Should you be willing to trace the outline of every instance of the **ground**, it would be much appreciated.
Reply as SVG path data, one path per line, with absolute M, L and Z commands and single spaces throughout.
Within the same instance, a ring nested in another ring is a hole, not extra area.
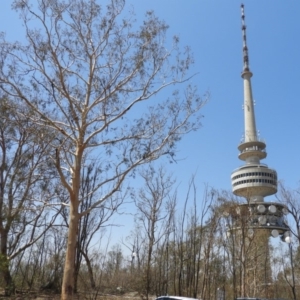
M 131 300 L 142 300 L 142 297 L 137 294 L 138 293 L 132 292 L 134 293 L 129 293 L 122 295 L 106 295 L 84 294 L 79 294 L 74 297 L 74 300 L 124 300 L 122 299 Z M 20 293 L 15 295 L 11 297 L 5 297 L 1 291 L 0 292 L 0 300 L 34 300 L 58 300 L 60 299 L 60 295 L 56 294 L 58 295 L 52 294 L 53 295 L 45 294 L 39 294 L 36 292 L 24 293 Z

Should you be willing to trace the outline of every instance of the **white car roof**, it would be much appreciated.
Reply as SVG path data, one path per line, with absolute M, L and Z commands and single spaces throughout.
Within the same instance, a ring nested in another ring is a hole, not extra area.
M 171 299 L 178 300 L 198 300 L 197 298 L 193 298 L 180 296 L 159 296 L 161 297 L 157 297 L 156 300 L 167 299 L 173 300 Z

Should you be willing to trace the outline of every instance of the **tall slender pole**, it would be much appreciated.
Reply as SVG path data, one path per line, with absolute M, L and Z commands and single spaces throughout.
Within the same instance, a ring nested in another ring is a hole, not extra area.
M 166 251 L 167 266 L 166 275 L 166 295 L 168 295 L 168 287 L 169 275 L 168 277 L 169 271 L 169 250 L 168 252 L 169 248 L 169 243 L 167 240 Z
M 224 244 L 223 255 L 223 299 L 221 300 L 225 300 L 225 294 L 226 278 L 226 274 L 225 261 L 225 257 L 226 249 L 225 251 L 225 246 Z
M 289 243 L 289 247 L 290 259 L 291 266 L 292 278 L 292 287 L 293 299 L 296 300 L 297 300 L 296 296 L 295 281 L 294 267 L 293 258 L 293 254 L 292 243 Z

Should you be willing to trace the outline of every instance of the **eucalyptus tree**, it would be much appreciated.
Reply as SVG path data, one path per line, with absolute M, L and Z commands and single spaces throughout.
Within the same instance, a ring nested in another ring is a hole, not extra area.
M 202 201 L 199 204 L 199 200 L 197 196 L 197 190 L 194 175 L 190 183 L 188 195 L 193 191 L 193 207 L 189 217 L 187 242 L 189 254 L 188 255 L 189 258 L 186 263 L 188 267 L 186 284 L 186 288 L 191 296 L 196 297 L 200 294 L 201 298 L 212 297 L 211 293 L 210 284 L 216 280 L 221 274 L 212 275 L 213 270 L 216 271 L 215 265 L 212 268 L 212 262 L 216 257 L 215 253 L 218 247 L 216 240 L 216 235 L 219 217 L 214 210 L 216 204 L 217 192 L 213 189 L 206 186 L 203 195 Z
M 51 213 L 47 207 L 51 203 L 53 195 L 51 191 L 54 186 L 53 179 L 55 175 L 46 157 L 50 142 L 49 135 L 42 136 L 43 132 L 37 132 L 36 125 L 27 118 L 28 109 L 3 96 L 0 101 L 0 110 L 1 114 L 0 123 L 0 241 L 1 245 L 0 250 L 0 268 L 1 274 L 4 280 L 7 293 L 13 288 L 13 281 L 10 272 L 10 262 L 18 255 L 37 241 L 51 225 L 55 219 L 55 214 Z
M 294 237 L 295 237 L 299 246 L 300 242 L 300 204 L 299 200 L 300 190 L 299 188 L 295 189 L 291 189 L 286 187 L 282 184 L 280 184 L 280 188 L 277 197 L 279 201 L 285 204 L 288 210 L 290 218 L 289 217 L 290 223 L 289 222 L 290 229 Z
M 211 264 L 214 253 L 217 247 L 216 242 L 216 231 L 218 220 L 218 216 L 214 213 L 214 209 L 216 197 L 216 193 L 213 189 L 205 188 L 201 201 L 197 194 L 197 188 L 195 182 L 195 177 L 193 176 L 189 184 L 184 207 L 180 216 L 176 218 L 177 222 L 174 232 L 174 246 L 170 254 L 172 256 L 170 273 L 173 273 L 174 287 L 174 291 L 181 295 L 187 295 L 191 297 L 200 297 L 201 299 L 212 298 L 210 287 L 210 283 L 213 281 L 211 273 Z M 189 205 L 190 200 L 192 204 L 190 208 Z
M 64 204 L 69 208 L 68 237 L 62 289 L 62 299 L 71 299 L 74 292 L 74 268 L 79 220 L 121 190 L 125 180 L 135 169 L 164 155 L 173 157 L 176 150 L 176 145 L 181 136 L 199 127 L 201 119 L 200 111 L 207 97 L 200 98 L 195 87 L 185 83 L 180 90 L 174 90 L 174 85 L 187 82 L 189 68 L 194 61 L 188 47 L 181 52 L 177 36 L 170 42 L 166 39 L 167 25 L 152 12 L 147 12 L 141 24 L 135 23 L 133 15 L 124 16 L 125 0 L 107 0 L 107 6 L 101 5 L 95 0 L 15 0 L 12 7 L 18 11 L 25 30 L 25 42 L 9 43 L 1 34 L 0 49 L 0 88 L 11 97 L 21 99 L 34 113 L 31 118 L 36 126 L 55 132 L 56 140 L 52 154 L 49 158 L 53 161 L 59 174 L 61 184 L 69 194 L 69 198 Z M 87 163 L 94 164 L 96 160 L 101 166 L 102 175 L 94 189 L 100 191 L 97 200 L 83 211 L 79 212 L 79 206 L 81 202 L 80 190 L 82 173 Z
M 103 203 L 88 213 L 83 215 L 79 220 L 77 240 L 77 248 L 75 262 L 75 276 L 74 280 L 75 288 L 75 292 L 77 289 L 77 282 L 82 260 L 84 260 L 88 273 L 90 285 L 92 289 L 96 289 L 96 284 L 94 276 L 93 265 L 93 260 L 90 254 L 91 247 L 91 243 L 95 243 L 100 239 L 96 236 L 102 233 L 99 232 L 107 227 L 113 225 L 109 222 L 111 217 L 119 208 L 123 202 L 125 196 L 120 193 L 116 193 L 105 201 L 105 206 Z M 80 197 L 82 200 L 79 206 L 79 212 L 83 212 L 93 205 L 93 202 L 96 201 L 99 193 L 95 188 L 101 175 L 101 168 L 96 165 L 88 165 L 83 171 L 81 179 Z M 67 226 L 67 218 L 64 218 Z
M 299 262 L 300 246 L 300 210 L 299 197 L 300 191 L 299 187 L 295 189 L 291 189 L 286 187 L 282 184 L 280 184 L 279 192 L 277 196 L 281 202 L 285 204 L 288 210 L 289 214 L 289 219 L 288 217 L 290 231 L 292 232 L 293 242 L 289 244 L 289 251 L 288 255 L 290 262 L 289 261 L 290 266 L 289 270 L 291 279 L 289 281 L 286 275 L 286 269 L 289 269 L 284 267 L 284 276 L 287 282 L 291 289 L 294 299 L 296 299 L 297 290 L 295 286 L 299 284 L 299 279 L 300 266 Z M 296 250 L 294 254 L 293 245 Z M 286 258 L 286 255 L 282 256 Z M 282 257 L 282 263 L 284 260 Z
M 175 210 L 175 205 L 174 198 L 171 194 L 172 188 L 175 182 L 170 175 L 167 175 L 163 167 L 160 167 L 157 171 L 151 165 L 150 168 L 144 169 L 140 174 L 143 180 L 144 184 L 140 189 L 134 199 L 135 204 L 137 208 L 137 221 L 141 226 L 142 233 L 145 237 L 144 239 L 146 248 L 145 281 L 144 288 L 147 300 L 151 291 L 151 286 L 153 279 L 153 272 L 152 268 L 153 262 L 153 254 L 155 250 L 166 237 L 168 233 L 171 224 L 170 223 L 174 216 Z

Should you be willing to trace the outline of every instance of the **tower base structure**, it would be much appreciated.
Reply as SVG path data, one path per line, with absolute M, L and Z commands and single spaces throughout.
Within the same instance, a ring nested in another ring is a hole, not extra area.
M 227 250 L 231 253 L 233 269 L 233 282 L 236 295 L 252 297 L 259 296 L 263 298 L 251 298 L 254 299 L 262 299 L 267 300 L 273 298 L 275 289 L 273 285 L 271 261 L 270 258 L 270 237 L 276 238 L 279 237 L 285 242 L 289 243 L 291 239 L 290 229 L 285 219 L 288 212 L 287 208 L 283 204 L 275 202 L 263 202 L 233 203 L 227 208 L 226 214 L 228 222 L 227 225 Z

